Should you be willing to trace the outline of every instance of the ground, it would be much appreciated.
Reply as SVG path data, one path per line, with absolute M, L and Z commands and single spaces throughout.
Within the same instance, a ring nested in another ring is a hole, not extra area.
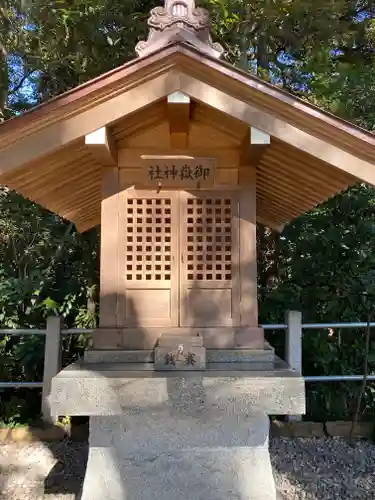
M 280 500 L 341 500 L 345 498 L 352 500 L 373 500 L 375 487 L 375 445 L 368 441 L 356 441 L 352 447 L 344 440 L 336 438 L 308 439 L 290 439 L 274 438 L 271 442 L 271 456 Z M 5 444 L 0 446 L 0 500 L 78 500 L 87 458 L 87 446 L 81 443 L 62 442 L 51 444 Z

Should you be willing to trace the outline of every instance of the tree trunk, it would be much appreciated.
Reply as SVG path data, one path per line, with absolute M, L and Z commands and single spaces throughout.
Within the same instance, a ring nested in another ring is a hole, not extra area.
M 8 68 L 8 58 L 7 51 L 3 42 L 0 39 L 0 123 L 5 120 L 5 114 L 7 106 L 8 96 L 9 81 Z M 10 21 L 8 16 L 3 6 L 0 10 L 0 21 L 3 25 L 2 29 L 2 33 L 3 37 L 7 35 L 11 28 Z
M 267 34 L 265 31 L 265 24 L 259 27 L 258 35 L 257 54 L 257 71 L 258 75 L 268 79 L 269 65 L 269 59 L 267 38 Z
M 7 53 L 4 46 L 0 41 L 0 122 L 3 122 L 5 119 L 5 113 L 7 106 L 8 84 L 8 72 L 7 57 Z

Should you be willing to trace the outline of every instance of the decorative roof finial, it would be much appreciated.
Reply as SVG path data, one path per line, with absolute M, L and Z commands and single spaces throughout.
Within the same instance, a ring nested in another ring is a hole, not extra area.
M 139 57 L 147 55 L 174 42 L 185 42 L 193 46 L 202 52 L 218 59 L 222 54 L 224 50 L 221 45 L 217 43 L 213 43 L 210 33 L 210 17 L 208 11 L 202 8 L 195 7 L 195 0 L 165 0 L 165 7 L 157 7 L 151 10 L 150 17 L 148 23 L 150 28 L 148 40 L 139 42 L 136 47 L 136 52 Z

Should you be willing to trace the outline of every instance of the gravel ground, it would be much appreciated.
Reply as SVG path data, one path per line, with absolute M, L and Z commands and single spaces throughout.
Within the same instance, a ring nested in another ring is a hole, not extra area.
M 341 439 L 288 439 L 274 438 L 271 442 L 271 455 L 275 477 L 281 500 L 341 500 L 345 498 L 351 500 L 375 500 L 375 445 L 365 441 L 357 441 L 353 447 Z M 0 500 L 78 500 L 87 458 L 87 447 L 83 444 L 62 442 L 49 445 L 41 444 L 9 444 L 0 446 Z

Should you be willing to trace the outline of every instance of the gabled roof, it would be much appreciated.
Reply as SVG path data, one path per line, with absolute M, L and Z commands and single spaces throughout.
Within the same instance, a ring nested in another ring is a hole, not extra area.
M 200 106 L 221 114 L 229 132 L 234 125 L 254 126 L 272 136 L 271 146 L 257 166 L 257 203 L 259 220 L 268 221 L 271 226 L 277 227 L 354 183 L 364 181 L 375 184 L 375 135 L 329 114 L 301 100 L 268 83 L 198 51 L 185 43 L 174 43 L 148 55 L 130 62 L 2 124 L 0 128 L 0 182 L 76 223 L 83 231 L 100 222 L 100 188 L 101 166 L 85 147 L 84 136 L 104 126 L 115 128 L 121 123 L 147 123 L 149 112 L 171 93 L 181 90 Z

